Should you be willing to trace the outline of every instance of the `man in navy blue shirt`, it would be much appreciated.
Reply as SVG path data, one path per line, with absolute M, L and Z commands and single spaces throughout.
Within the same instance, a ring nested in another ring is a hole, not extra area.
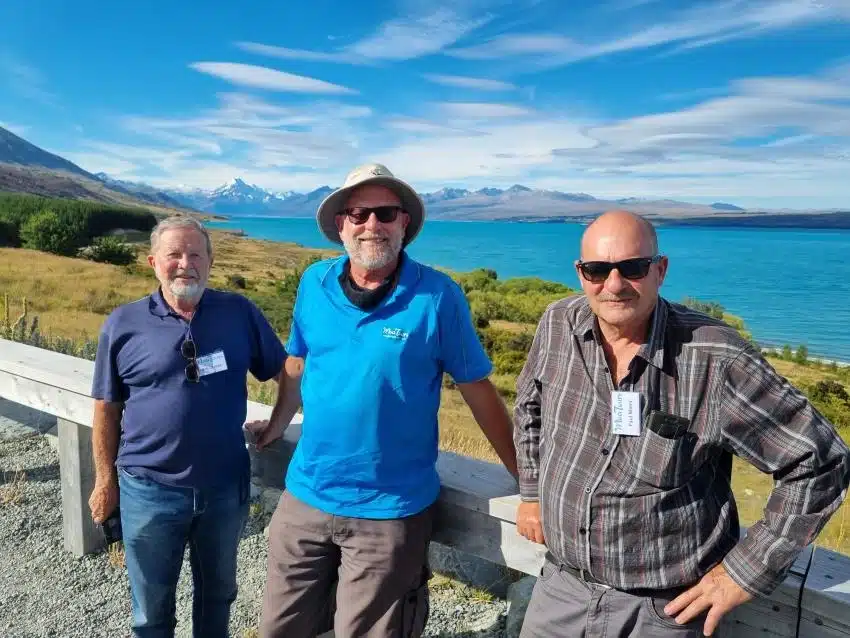
M 92 440 L 97 479 L 89 501 L 95 523 L 101 523 L 118 510 L 120 514 L 133 610 L 133 630 L 138 638 L 173 636 L 175 627 L 175 594 L 185 548 L 189 545 L 194 587 L 193 635 L 212 638 L 227 636 L 230 608 L 236 596 L 236 557 L 239 540 L 247 517 L 250 483 L 250 464 L 242 429 L 246 414 L 248 371 L 261 381 L 279 377 L 286 355 L 281 342 L 257 307 L 243 296 L 206 288 L 213 257 L 207 230 L 195 218 L 180 216 L 161 221 L 151 233 L 151 253 L 148 259 L 161 285 L 152 295 L 118 308 L 104 322 L 100 333 L 92 393 L 95 403 Z
M 315 636 L 334 606 L 331 591 L 336 583 L 334 630 L 336 637 L 405 638 L 420 636 L 427 620 L 427 552 L 440 482 L 435 466 L 438 453 L 438 413 L 443 375 L 449 374 L 506 467 L 516 476 L 516 460 L 509 414 L 489 378 L 492 366 L 476 334 L 463 291 L 448 276 L 413 260 L 402 249 L 418 235 L 424 220 L 424 206 L 413 189 L 379 163 L 354 169 L 343 187 L 328 196 L 318 210 L 318 223 L 326 237 L 344 246 L 348 255 L 314 264 L 304 274 L 299 285 L 287 351 L 291 355 L 269 423 L 250 424 L 260 449 L 280 436 L 299 405 L 303 405 L 302 433 L 286 475 L 286 490 L 270 523 L 268 570 L 260 635 L 270 638 Z

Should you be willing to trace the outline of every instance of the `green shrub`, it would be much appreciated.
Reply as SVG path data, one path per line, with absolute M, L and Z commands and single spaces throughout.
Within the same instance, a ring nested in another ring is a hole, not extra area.
M 20 244 L 20 238 L 17 226 L 10 221 L 0 219 L 0 247 L 18 247 Z
M 234 288 L 240 289 L 244 289 L 247 287 L 247 283 L 245 277 L 241 275 L 237 274 L 229 274 L 226 279 L 228 285 Z
M 31 220 L 50 210 L 63 222 L 73 226 L 75 232 L 80 232 L 77 248 L 88 243 L 94 238 L 106 234 L 115 229 L 129 229 L 146 232 L 150 232 L 158 220 L 151 212 L 144 209 L 118 206 L 88 201 L 44 197 L 21 194 L 0 194 L 0 221 L 12 224 L 22 239 L 24 226 L 37 223 Z
M 44 210 L 29 218 L 21 228 L 21 237 L 25 247 L 61 255 L 72 256 L 85 241 L 84 230 L 78 220 L 64 219 L 53 210 Z
M 131 264 L 136 261 L 136 250 L 132 246 L 121 241 L 119 238 L 110 236 L 102 236 L 95 239 L 94 243 L 90 246 L 80 251 L 80 256 L 93 261 L 123 266 Z

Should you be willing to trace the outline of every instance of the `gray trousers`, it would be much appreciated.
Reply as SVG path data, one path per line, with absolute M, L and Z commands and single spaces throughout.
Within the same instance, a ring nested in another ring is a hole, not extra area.
M 330 515 L 300 501 L 285 490 L 269 525 L 269 550 L 260 634 L 262 638 L 311 638 L 332 628 L 336 638 L 418 638 L 423 632 L 429 612 L 427 552 L 432 530 L 433 506 L 411 517 L 388 520 L 363 519 Z
M 663 612 L 663 607 L 677 596 L 679 592 L 670 592 L 651 597 L 638 596 L 601 585 L 587 583 L 547 560 L 535 585 L 519 638 L 697 638 L 702 636 L 705 614 L 688 624 L 681 626 Z

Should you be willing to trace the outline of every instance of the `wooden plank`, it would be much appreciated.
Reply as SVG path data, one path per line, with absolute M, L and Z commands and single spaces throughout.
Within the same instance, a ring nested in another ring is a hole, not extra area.
M 537 576 L 543 564 L 546 550 L 544 546 L 529 541 L 517 533 L 516 525 L 476 510 L 459 506 L 445 500 L 441 497 L 438 503 L 432 540 L 439 543 L 530 575 Z
M 93 414 L 93 401 L 89 396 L 85 396 L 62 387 L 49 384 L 36 379 L 20 376 L 0 369 L 0 396 L 13 402 L 80 424 L 91 426 Z
M 818 547 L 814 551 L 808 574 L 803 589 L 801 608 L 800 636 L 810 636 L 814 638 L 850 637 L 850 556 Z
M 88 500 L 94 485 L 95 473 L 92 455 L 91 438 L 92 431 L 90 427 L 71 422 L 60 418 L 58 423 L 63 532 L 65 549 L 75 555 L 80 556 L 96 551 L 106 544 L 102 533 L 92 521 L 88 504 Z
M 796 574 L 790 574 L 769 598 L 757 598 L 731 611 L 722 621 L 720 627 L 720 635 L 734 637 L 747 637 L 756 633 L 761 636 L 792 638 L 797 636 L 798 608 L 799 595 L 803 584 L 803 578 Z
M 17 376 L 33 380 L 77 394 L 89 395 L 94 371 L 94 362 L 79 358 L 3 339 L 0 339 L 0 371 L 11 373 Z

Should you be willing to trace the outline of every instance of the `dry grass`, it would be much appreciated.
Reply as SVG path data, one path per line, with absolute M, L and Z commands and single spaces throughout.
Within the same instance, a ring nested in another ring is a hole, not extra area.
M 24 498 L 25 486 L 27 478 L 26 473 L 22 470 L 17 470 L 10 474 L 4 473 L 3 482 L 0 486 L 0 502 L 3 506 L 16 505 L 22 503 Z
M 129 268 L 66 257 L 25 249 L 0 248 L 0 291 L 17 301 L 27 298 L 30 313 L 39 316 L 39 323 L 43 333 L 75 339 L 95 338 L 107 314 L 117 306 L 143 297 L 155 289 L 157 282 L 146 260 L 149 248 L 147 242 L 139 242 L 137 263 Z M 251 282 L 261 285 L 281 277 L 311 257 L 329 255 L 333 252 L 308 249 L 293 245 L 246 239 L 221 231 L 211 231 L 216 257 L 211 273 L 210 285 L 221 288 L 230 275 L 241 275 Z M 12 307 L 13 317 L 21 309 Z
M 125 569 L 125 554 L 123 544 L 119 542 L 111 544 L 108 549 L 108 561 L 111 566 L 117 569 Z

